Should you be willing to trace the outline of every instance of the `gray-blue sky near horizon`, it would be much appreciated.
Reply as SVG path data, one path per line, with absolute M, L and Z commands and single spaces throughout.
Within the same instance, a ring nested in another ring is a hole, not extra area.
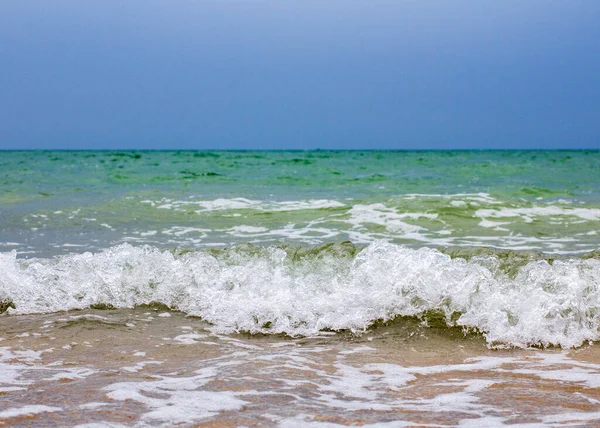
M 26 0 L 0 2 L 0 148 L 32 148 L 251 149 L 374 148 L 389 149 L 504 148 L 600 148 L 600 2 L 590 0 L 554 1 L 382 1 L 329 0 L 313 1 L 165 1 L 125 1 Z

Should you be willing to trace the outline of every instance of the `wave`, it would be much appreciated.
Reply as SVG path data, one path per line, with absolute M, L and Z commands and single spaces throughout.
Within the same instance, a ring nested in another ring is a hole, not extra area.
M 349 243 L 329 244 L 316 247 L 282 246 L 261 247 L 251 245 L 199 251 L 164 251 L 150 246 L 136 247 L 124 244 L 96 253 L 73 254 L 49 259 L 18 259 L 16 251 L 0 254 L 0 310 L 13 314 L 41 313 L 100 307 L 126 308 L 156 303 L 202 318 L 222 332 L 281 333 L 293 336 L 317 334 L 323 330 L 361 332 L 381 322 L 408 316 L 424 317 L 432 313 L 439 313 L 447 326 L 456 326 L 482 333 L 490 346 L 548 346 L 575 347 L 600 338 L 600 253 L 596 252 L 582 256 L 557 258 L 531 252 L 502 251 L 482 248 L 441 251 L 429 248 L 416 249 L 381 241 L 362 247 Z
M 140 201 L 140 203 L 149 205 L 158 209 L 175 210 L 183 210 L 183 208 L 193 207 L 198 208 L 194 211 L 198 213 L 214 211 L 241 210 L 253 210 L 267 212 L 296 211 L 303 210 L 319 210 L 323 209 L 345 207 L 345 204 L 334 200 L 296 200 L 278 202 L 274 201 L 251 200 L 246 198 L 239 197 L 237 198 L 221 198 L 213 200 L 190 200 L 184 201 L 168 199 L 163 199 L 159 201 L 147 200 Z

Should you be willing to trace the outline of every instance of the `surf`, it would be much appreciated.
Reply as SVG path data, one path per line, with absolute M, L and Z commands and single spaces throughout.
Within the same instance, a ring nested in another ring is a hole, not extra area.
M 222 333 L 240 332 L 308 336 L 324 331 L 361 333 L 379 323 L 402 317 L 422 317 L 435 313 L 448 326 L 481 333 L 492 347 L 560 346 L 568 348 L 599 339 L 600 318 L 600 260 L 597 253 L 570 257 L 545 256 L 541 254 L 479 249 L 442 251 L 426 247 L 417 249 L 382 241 L 363 246 L 342 243 L 308 247 L 283 245 L 267 247 L 248 245 L 208 250 L 162 250 L 155 247 L 124 244 L 95 253 L 89 252 L 43 259 L 18 259 L 16 251 L 0 254 L 0 298 L 8 315 L 46 313 L 98 307 L 131 308 L 142 305 L 159 304 L 205 320 Z

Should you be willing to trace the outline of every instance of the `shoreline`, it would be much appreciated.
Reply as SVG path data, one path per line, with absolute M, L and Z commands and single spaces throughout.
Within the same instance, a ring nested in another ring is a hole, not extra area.
M 42 315 L 2 316 L 3 331 L 0 343 L 0 395 L 0 426 L 25 424 L 38 425 L 118 424 L 113 426 L 145 425 L 224 426 L 291 426 L 310 423 L 332 423 L 342 425 L 398 423 L 445 426 L 467 423 L 483 425 L 508 423 L 535 424 L 572 423 L 585 424 L 600 421 L 600 344 L 568 350 L 546 349 L 489 350 L 480 337 L 451 337 L 430 328 L 415 334 L 396 326 L 378 328 L 359 337 L 340 334 L 309 338 L 287 338 L 267 336 L 223 335 L 212 331 L 209 324 L 177 312 L 140 308 L 128 310 L 90 310 Z

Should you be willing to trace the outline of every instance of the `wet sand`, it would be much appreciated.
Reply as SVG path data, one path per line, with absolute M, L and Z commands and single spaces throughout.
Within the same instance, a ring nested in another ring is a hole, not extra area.
M 202 320 L 150 307 L 131 310 L 84 310 L 44 315 L 0 316 L 0 426 L 261 426 L 336 425 L 431 426 L 520 424 L 527 426 L 600 425 L 600 347 L 596 344 L 573 350 L 547 349 L 519 349 L 489 350 L 483 337 L 463 334 L 460 330 L 428 328 L 413 320 L 403 320 L 356 335 L 347 332 L 308 338 L 274 336 L 224 335 Z

